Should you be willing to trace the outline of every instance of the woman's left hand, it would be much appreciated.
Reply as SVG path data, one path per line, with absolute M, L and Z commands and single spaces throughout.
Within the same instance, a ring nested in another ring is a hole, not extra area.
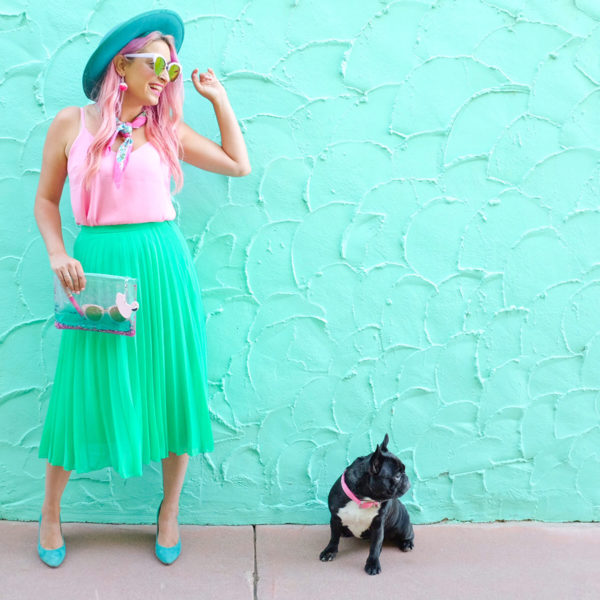
M 194 86 L 199 93 L 210 101 L 214 102 L 227 95 L 225 89 L 216 76 L 214 72 L 211 68 L 208 68 L 206 73 L 199 73 L 199 69 L 195 69 L 192 73 L 192 81 Z

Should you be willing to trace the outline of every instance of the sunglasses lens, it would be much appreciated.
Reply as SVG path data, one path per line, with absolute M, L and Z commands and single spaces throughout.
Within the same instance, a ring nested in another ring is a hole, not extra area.
M 99 321 L 102 317 L 103 313 L 103 309 L 99 306 L 93 305 L 88 305 L 83 307 L 85 316 L 89 319 L 93 321 Z
M 116 322 L 120 323 L 125 321 L 126 319 L 122 315 L 118 309 L 119 308 L 115 305 L 111 307 L 110 307 L 108 311 L 110 317 Z
M 158 76 L 160 76 L 164 69 L 166 65 L 164 58 L 161 56 L 157 56 L 155 60 L 154 66 L 155 74 Z
M 170 81 L 174 81 L 179 75 L 181 71 L 181 67 L 177 64 L 171 64 L 168 72 Z

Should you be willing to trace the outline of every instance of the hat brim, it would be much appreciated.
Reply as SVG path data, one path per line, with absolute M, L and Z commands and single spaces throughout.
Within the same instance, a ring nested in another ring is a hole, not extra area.
M 179 52 L 184 38 L 184 25 L 180 16 L 173 11 L 164 9 L 157 9 L 140 14 L 118 25 L 112 29 L 103 37 L 98 46 L 88 61 L 83 72 L 82 82 L 85 95 L 90 99 L 95 100 L 95 92 L 109 63 L 116 54 L 133 39 L 146 35 L 153 31 L 159 31 L 174 37 L 176 51 Z

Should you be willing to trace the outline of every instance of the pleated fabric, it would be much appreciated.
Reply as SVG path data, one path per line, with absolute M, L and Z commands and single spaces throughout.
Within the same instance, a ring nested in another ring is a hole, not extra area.
M 209 417 L 204 316 L 200 286 L 189 250 L 179 227 L 172 221 L 89 227 L 83 226 L 75 242 L 74 255 L 81 263 L 84 271 L 135 277 L 138 281 L 138 301 L 140 306 L 136 316 L 136 333 L 133 337 L 78 330 L 62 330 L 56 373 L 40 444 L 39 457 L 48 459 L 49 463 L 82 473 L 110 466 L 123 478 L 142 475 L 142 465 L 167 457 L 169 453 L 195 455 L 213 450 L 213 440 Z

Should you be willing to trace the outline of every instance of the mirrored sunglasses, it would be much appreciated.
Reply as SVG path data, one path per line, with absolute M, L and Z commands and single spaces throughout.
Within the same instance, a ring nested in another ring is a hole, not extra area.
M 165 68 L 166 68 L 168 76 L 170 81 L 174 81 L 181 74 L 181 65 L 177 62 L 173 62 L 167 63 L 165 59 L 162 55 L 155 53 L 136 53 L 132 54 L 125 54 L 125 58 L 151 58 L 154 71 L 159 78 Z

